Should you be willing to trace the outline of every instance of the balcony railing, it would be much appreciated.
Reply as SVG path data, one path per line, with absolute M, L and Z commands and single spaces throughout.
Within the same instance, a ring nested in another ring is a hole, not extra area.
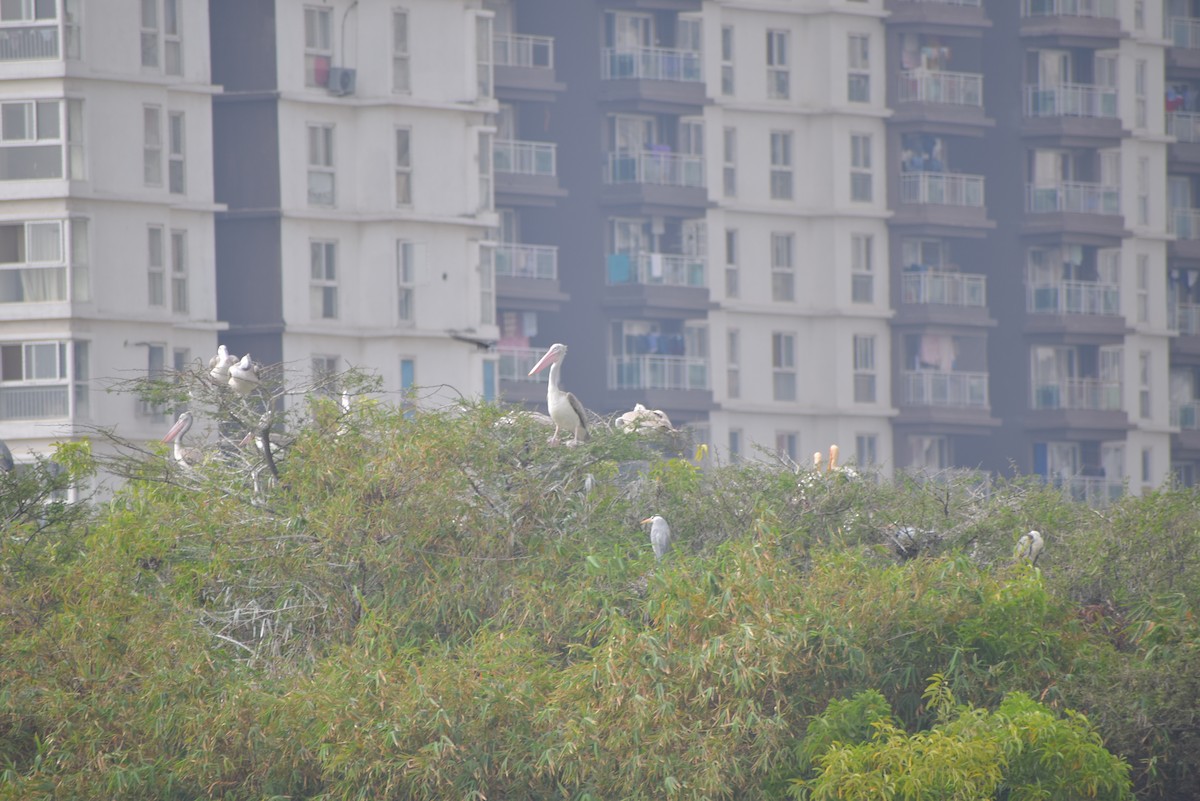
M 554 246 L 515 244 L 500 244 L 495 247 L 495 272 L 497 276 L 546 280 L 556 280 L 558 248 Z
M 496 140 L 493 147 L 494 161 L 494 172 L 501 173 L 543 176 L 556 176 L 556 144 L 548 142 L 509 140 Z
M 0 421 L 19 420 L 59 419 L 70 417 L 69 387 L 66 383 L 61 385 L 0 387 Z
M 1174 111 L 1167 114 L 1167 133 L 1181 142 L 1193 143 L 1200 142 L 1200 114 L 1184 111 Z
M 901 203 L 962 206 L 979 208 L 984 206 L 984 177 L 975 175 L 929 172 L 910 172 L 901 174 L 900 193 Z
M 1170 407 L 1170 425 L 1184 430 L 1200 430 L 1200 401 L 1193 400 L 1184 402 L 1173 402 Z
M 1038 409 L 1054 409 L 1116 411 L 1121 410 L 1121 383 L 1117 381 L 1108 381 L 1096 379 L 1078 378 L 1080 379 L 1066 379 L 1054 382 L 1035 381 L 1033 396 L 1033 408 Z
M 898 93 L 900 102 L 921 102 L 982 107 L 982 88 L 983 76 L 979 74 L 942 71 L 910 70 L 901 73 Z
M 1036 285 L 1028 287 L 1027 302 L 1027 310 L 1032 313 L 1045 314 L 1101 315 L 1112 316 L 1120 316 L 1120 293 L 1118 285 L 1084 281 L 1065 280 L 1057 283 Z
M 0 62 L 51 59 L 57 59 L 59 55 L 59 36 L 57 24 L 42 24 L 34 25 L 0 25 Z
M 1025 117 L 1067 117 L 1114 118 L 1118 117 L 1117 92 L 1115 88 L 1093 85 L 1065 83 L 1053 86 L 1025 86 Z
M 948 5 L 979 7 L 981 4 L 981 0 L 909 0 L 910 2 L 927 3 L 936 3 Z
M 1169 328 L 1185 335 L 1193 336 L 1200 335 L 1200 305 L 1183 303 L 1179 303 L 1172 307 L 1168 308 Z
M 1064 495 L 1072 501 L 1083 503 L 1094 508 L 1103 508 L 1120 500 L 1125 494 L 1124 481 L 1092 476 L 1074 476 L 1072 477 L 1053 477 L 1046 482 L 1062 490 Z
M 539 383 L 545 380 L 541 374 L 530 376 L 529 372 L 545 352 L 545 348 L 507 348 L 502 346 L 497 348 L 500 381 L 517 381 L 533 383 Z
M 644 151 L 639 153 L 608 153 L 605 182 L 609 184 L 645 184 L 701 188 L 706 187 L 703 156 L 653 151 Z
M 502 66 L 554 70 L 554 37 L 517 34 L 508 34 L 495 34 L 493 38 L 493 57 L 495 66 Z
M 1028 17 L 1051 16 L 1064 16 L 1106 18 L 1117 18 L 1117 0 L 1022 0 L 1022 16 Z
M 690 82 L 702 82 L 702 53 L 698 51 L 661 48 L 608 48 L 603 51 L 602 78 L 606 80 L 619 79 L 639 79 Z
M 633 284 L 702 287 L 706 286 L 705 272 L 706 265 L 703 257 L 643 252 L 635 254 L 609 254 L 607 261 L 607 284 L 612 285 Z
M 1200 19 L 1181 17 L 1168 17 L 1165 21 L 1166 37 L 1171 40 L 1173 46 L 1188 49 L 1200 49 Z
M 23 266 L 14 268 L 6 267 L 0 269 L 0 303 L 30 303 L 64 301 L 68 300 L 67 268 L 62 266 L 44 267 Z
M 989 405 L 988 396 L 988 373 L 948 371 L 902 371 L 901 376 L 901 401 L 904 405 L 986 409 Z
M 1054 186 L 1040 186 L 1028 185 L 1027 190 L 1027 211 L 1034 213 L 1044 213 L 1063 212 L 1120 215 L 1120 187 L 1092 183 L 1074 182 L 1064 182 Z
M 1200 210 L 1186 207 L 1174 207 L 1168 217 L 1168 232 L 1175 235 L 1179 240 L 1193 240 L 1200 239 Z
M 709 390 L 709 363 L 708 358 L 680 356 L 655 356 L 643 355 L 610 357 L 608 383 L 609 389 L 617 390 L 634 389 L 678 390 Z
M 925 305 L 943 305 L 973 307 L 986 307 L 986 276 L 956 273 L 924 272 L 904 274 L 901 278 L 902 302 L 906 304 Z

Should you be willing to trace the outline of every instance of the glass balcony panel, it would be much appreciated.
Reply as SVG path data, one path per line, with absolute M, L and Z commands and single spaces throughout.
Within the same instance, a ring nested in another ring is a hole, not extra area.
M 961 73 L 945 71 L 912 70 L 901 73 L 899 83 L 899 101 L 904 102 L 921 102 L 982 107 L 982 75 L 971 73 Z
M 557 260 L 558 250 L 557 246 L 511 244 L 500 244 L 495 247 L 495 268 L 497 276 L 546 280 L 557 280 Z
M 903 274 L 901 278 L 902 302 L 908 304 L 950 305 L 955 306 L 982 307 L 986 306 L 986 277 L 981 275 L 954 273 L 924 272 Z
M 1027 310 L 1033 313 L 1050 314 L 1099 315 L 1116 316 L 1120 315 L 1120 291 L 1118 285 L 1081 281 L 1063 281 L 1054 283 L 1031 286 L 1028 293 Z
M 1075 182 L 1063 182 L 1055 185 L 1035 186 L 1030 184 L 1027 188 L 1027 211 L 1031 213 L 1048 213 L 1061 212 L 1115 215 L 1120 215 L 1120 192 L 1119 187 L 1091 183 Z
M 494 167 L 495 173 L 504 173 L 545 176 L 556 176 L 556 143 L 510 140 L 495 140 L 493 147 Z
M 900 198 L 902 203 L 929 205 L 949 205 L 981 208 L 984 204 L 984 177 L 975 175 L 918 171 L 901 173 Z
M 554 37 L 517 34 L 507 34 L 495 34 L 493 38 L 493 55 L 494 65 L 538 69 L 554 69 Z
M 1050 409 L 1116 411 L 1121 411 L 1121 382 L 1079 378 L 1048 382 L 1034 381 L 1033 403 L 1034 409 Z
M 603 53 L 602 78 L 606 80 L 619 79 L 633 79 L 696 82 L 702 81 L 702 54 L 698 51 L 662 48 L 606 48 Z
M 706 266 L 704 257 L 642 252 L 634 254 L 609 254 L 607 261 L 607 284 L 612 285 L 631 284 L 706 287 Z
M 659 356 L 640 355 L 609 357 L 609 389 L 708 390 L 708 358 L 680 356 Z
M 1117 6 L 1117 0 L 1022 0 L 1022 16 L 1029 17 L 1060 16 L 1089 17 L 1118 19 Z
M 989 405 L 988 396 L 988 373 L 949 371 L 903 371 L 901 375 L 901 397 L 904 404 L 914 406 L 927 406 L 986 409 Z
M 501 346 L 497 348 L 499 376 L 501 381 L 519 381 L 533 383 L 543 382 L 545 378 L 541 374 L 530 376 L 529 372 L 545 352 L 544 348 L 539 349 L 527 348 L 514 348 Z
M 610 153 L 607 160 L 605 182 L 609 184 L 627 184 L 631 183 L 700 188 L 705 188 L 703 156 L 655 151 L 644 151 L 639 153 Z
M 1116 88 L 1081 84 L 1063 84 L 1048 86 L 1025 86 L 1025 117 L 1069 117 L 1114 118 L 1118 116 Z

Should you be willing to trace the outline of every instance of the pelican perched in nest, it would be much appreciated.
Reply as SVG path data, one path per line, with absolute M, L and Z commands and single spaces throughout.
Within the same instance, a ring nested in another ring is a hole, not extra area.
M 228 369 L 228 385 L 239 395 L 247 395 L 260 385 L 258 371 L 261 366 L 251 360 L 251 356 L 248 352 L 235 364 Z

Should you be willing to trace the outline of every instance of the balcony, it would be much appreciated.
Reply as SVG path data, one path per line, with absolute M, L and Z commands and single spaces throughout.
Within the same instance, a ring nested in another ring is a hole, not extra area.
M 565 196 L 566 192 L 560 189 L 556 172 L 556 144 L 549 142 L 510 140 L 495 140 L 493 147 L 493 165 L 495 174 L 497 199 L 501 204 L 549 206 L 553 204 L 557 198 Z
M 1200 305 L 1183 303 L 1179 303 L 1169 310 L 1169 328 L 1186 336 L 1200 336 Z
M 1176 241 L 1170 245 L 1170 253 L 1173 257 L 1183 259 L 1200 259 L 1200 210 L 1187 207 L 1175 207 L 1170 210 L 1167 221 L 1168 232 L 1176 237 Z
M 1118 118 L 1117 95 L 1115 88 L 1081 84 L 1064 84 L 1052 86 L 1024 86 L 1025 106 L 1024 112 L 1026 117 L 1083 117 L 1113 119 Z
M 625 79 L 688 82 L 703 82 L 702 54 L 698 51 L 662 48 L 607 48 L 603 51 L 602 80 L 621 80 Z
M 1165 21 L 1165 36 L 1170 40 L 1173 47 L 1192 50 L 1200 49 L 1200 19 L 1184 17 L 1168 17 Z
M 70 407 L 70 389 L 67 383 L 57 385 L 15 386 L 0 387 L 0 421 L 67 419 L 71 416 Z
M 1170 409 L 1170 425 L 1181 430 L 1200 431 L 1200 401 L 1191 400 L 1183 402 L 1172 402 Z
M 1200 142 L 1200 114 L 1194 112 L 1180 111 L 1167 112 L 1167 133 L 1182 143 L 1195 143 Z
M 1114 284 L 1103 284 L 1094 282 L 1066 280 L 1052 284 L 1046 284 L 1028 287 L 1027 311 L 1034 314 L 1079 315 L 1100 315 L 1117 316 L 1121 315 L 1119 286 Z
M 984 202 L 984 176 L 942 172 L 913 171 L 901 173 L 898 188 L 898 204 L 893 221 L 897 225 L 935 226 L 949 235 L 955 235 L 958 228 L 992 228 L 995 224 L 988 220 Z
M 889 25 L 897 24 L 906 25 L 936 25 L 940 27 L 953 26 L 962 30 L 965 35 L 972 35 L 978 30 L 990 26 L 990 22 L 985 15 L 982 8 L 982 0 L 885 0 L 885 5 L 890 14 L 888 21 Z
M 1121 215 L 1119 187 L 1097 183 L 1065 181 L 1049 185 L 1027 185 L 1025 229 L 1027 233 L 1051 233 L 1103 237 L 1118 241 L 1124 234 L 1124 220 Z
M 1168 172 L 1200 172 L 1200 113 L 1184 111 L 1173 111 L 1166 114 L 1166 128 L 1168 135 L 1175 137 L 1176 141 L 1169 146 L 1169 165 Z M 1198 51 L 1198 69 L 1200 69 L 1200 51 Z
M 644 355 L 610 357 L 609 366 L 608 386 L 610 390 L 640 390 L 709 391 L 709 359 L 700 357 Z
M 1117 411 L 1121 411 L 1121 383 L 1117 381 L 1109 381 L 1085 378 L 1074 378 L 1053 382 L 1035 381 L 1033 395 L 1033 409 L 1040 410 Z
M 702 257 L 643 252 L 636 254 L 610 254 L 608 258 L 607 285 L 637 284 L 684 287 L 705 287 L 705 261 Z
M 602 104 L 618 104 L 624 110 L 652 113 L 681 114 L 699 113 L 706 101 L 705 87 L 703 77 L 703 54 L 698 51 L 663 48 L 607 48 L 602 51 L 601 80 L 599 99 Z
M 495 249 L 495 274 L 498 278 L 503 277 L 552 281 L 557 281 L 557 262 L 558 250 L 557 246 L 513 244 L 498 244 Z
M 35 25 L 15 24 L 0 25 L 0 62 L 59 59 L 59 32 L 57 23 L 48 24 L 40 23 Z
M 529 377 L 529 372 L 545 352 L 545 348 L 527 348 L 498 346 L 497 350 L 500 393 L 505 402 L 531 404 L 544 402 L 546 392 L 546 379 L 544 373 Z
M 979 74 L 942 71 L 910 70 L 901 73 L 898 86 L 898 102 L 934 103 L 982 108 L 982 88 L 983 76 Z
M 609 153 L 604 168 L 604 184 L 603 202 L 607 205 L 623 207 L 629 211 L 641 215 L 691 216 L 708 207 L 704 160 L 703 156 L 654 150 L 628 153 Z
M 1021 36 L 1046 40 L 1048 44 L 1089 48 L 1115 46 L 1121 34 L 1117 0 L 1022 0 L 1021 11 Z
M 708 311 L 710 300 L 706 277 L 706 262 L 702 257 L 671 254 L 641 252 L 634 254 L 620 253 L 608 255 L 606 263 L 606 286 L 602 301 L 605 307 L 625 310 L 648 318 L 667 319 L 685 319 L 703 317 Z
M 944 305 L 977 308 L 986 308 L 986 276 L 957 273 L 924 272 L 904 274 L 901 278 L 901 300 L 902 304 L 921 305 Z
M 565 90 L 566 86 L 556 80 L 555 66 L 554 37 L 507 33 L 493 35 L 494 80 L 498 96 L 502 99 L 542 101 L 552 101 L 555 94 Z
M 932 406 L 965 409 L 978 409 L 985 410 L 989 408 L 988 373 L 948 371 L 924 371 L 904 371 L 900 372 L 901 386 L 901 404 L 908 406 Z
M 1093 508 L 1104 508 L 1120 500 L 1125 494 L 1125 485 L 1123 481 L 1091 476 L 1075 476 L 1071 477 L 1054 477 L 1047 482 L 1061 490 L 1066 497 L 1073 501 L 1085 504 Z
M 494 258 L 498 307 L 526 311 L 538 311 L 557 312 L 568 298 L 560 289 L 557 272 L 558 250 L 555 246 L 502 243 L 495 247 Z

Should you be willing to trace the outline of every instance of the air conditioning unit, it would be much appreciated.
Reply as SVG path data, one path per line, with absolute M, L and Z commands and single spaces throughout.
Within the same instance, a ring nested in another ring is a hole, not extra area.
M 330 93 L 339 96 L 354 94 L 356 86 L 356 68 L 331 67 L 329 71 L 327 88 Z

